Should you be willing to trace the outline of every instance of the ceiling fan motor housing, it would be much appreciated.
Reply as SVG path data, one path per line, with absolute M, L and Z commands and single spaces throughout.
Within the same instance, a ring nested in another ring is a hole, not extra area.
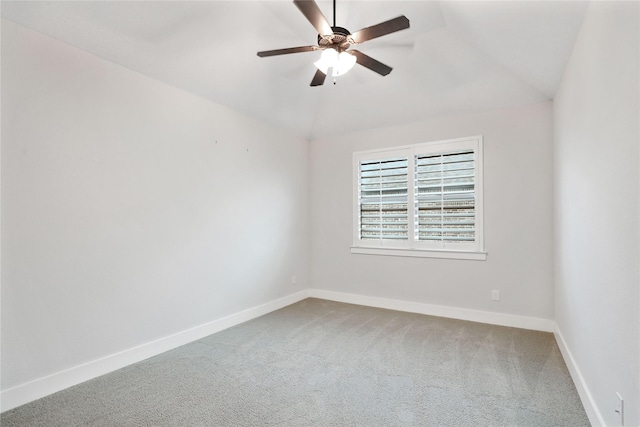
M 350 46 L 351 42 L 349 37 L 351 34 L 348 30 L 342 27 L 335 26 L 331 27 L 334 35 L 326 35 L 318 34 L 318 45 L 322 48 L 326 48 L 331 47 L 339 51 L 339 52 L 347 50 Z

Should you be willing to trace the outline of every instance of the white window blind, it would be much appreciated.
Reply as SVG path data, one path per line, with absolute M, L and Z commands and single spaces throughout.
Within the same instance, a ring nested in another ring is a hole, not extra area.
M 408 185 L 409 163 L 407 158 L 392 158 L 378 161 L 368 161 L 360 163 L 359 171 L 360 179 L 359 196 L 360 238 L 370 240 L 390 239 L 405 240 L 409 239 L 408 220 Z
M 415 219 L 416 223 L 415 234 L 416 239 L 422 241 L 473 242 L 475 238 L 475 193 L 474 186 L 475 180 L 474 151 L 463 151 L 452 153 L 415 156 Z
M 424 252 L 440 251 L 439 257 L 444 257 L 441 251 L 471 252 L 484 255 L 466 255 L 466 259 L 485 259 L 483 241 L 482 137 L 471 137 L 358 153 L 354 153 L 355 188 L 354 195 L 354 244 L 351 252 L 361 253 L 406 254 L 410 251 Z M 360 248 L 372 248 L 379 252 L 353 251 Z M 426 255 L 406 255 L 411 256 L 430 256 Z

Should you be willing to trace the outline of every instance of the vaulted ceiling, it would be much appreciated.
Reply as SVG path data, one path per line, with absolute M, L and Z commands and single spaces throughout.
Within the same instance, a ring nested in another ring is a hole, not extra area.
M 354 1 L 337 0 L 336 24 L 353 31 L 402 15 L 409 17 L 411 28 L 359 45 L 357 49 L 394 68 L 386 78 L 358 65 L 346 75 L 337 78 L 334 85 L 329 77 L 322 87 L 310 87 L 319 51 L 264 58 L 257 57 L 256 51 L 315 44 L 317 33 L 291 1 L 2 1 L 3 17 L 140 73 L 284 128 L 310 139 L 365 128 L 394 125 L 436 115 L 458 114 L 544 101 L 553 98 L 580 28 L 587 6 L 585 1 Z M 332 1 L 317 1 L 325 16 L 332 22 Z

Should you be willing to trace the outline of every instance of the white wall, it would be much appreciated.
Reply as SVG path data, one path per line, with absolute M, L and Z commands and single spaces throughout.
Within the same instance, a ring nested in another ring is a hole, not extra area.
M 639 59 L 639 2 L 592 2 L 589 9 L 554 103 L 556 271 L 555 312 L 558 327 L 581 375 L 586 392 L 591 394 L 597 414 L 592 414 L 592 422 L 619 425 L 619 420 L 614 412 L 616 400 L 615 392 L 621 392 L 626 402 L 626 425 L 640 426 L 640 374 L 639 261 L 640 257 L 639 162 Z
M 289 295 L 308 285 L 308 144 L 279 130 L 26 29 L 8 21 L 2 23 L 2 390 L 7 389 Z M 297 275 L 298 287 L 290 286 L 291 275 Z
M 464 116 L 438 118 L 402 126 L 364 131 L 315 141 L 311 145 L 311 237 L 313 244 L 311 251 L 311 285 L 317 289 L 445 306 L 546 319 L 553 319 L 552 174 L 552 112 L 550 102 L 531 106 Z M 353 194 L 352 153 L 356 151 L 462 137 L 484 135 L 485 244 L 488 255 L 487 261 L 414 258 L 351 254 Z M 501 290 L 501 302 L 491 301 L 491 289 Z

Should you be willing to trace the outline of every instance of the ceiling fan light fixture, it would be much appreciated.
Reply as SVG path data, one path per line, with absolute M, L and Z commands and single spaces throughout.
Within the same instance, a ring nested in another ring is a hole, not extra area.
M 328 48 L 323 50 L 320 59 L 313 64 L 326 75 L 331 68 L 332 70 L 332 76 L 336 77 L 347 73 L 356 63 L 356 57 L 344 51 L 339 54 L 334 48 Z
M 356 57 L 352 55 L 345 51 L 342 51 L 338 56 L 338 63 L 333 72 L 333 76 L 341 75 L 345 74 L 352 69 L 356 62 Z
M 317 68 L 325 74 L 327 74 L 329 68 L 333 68 L 338 61 L 338 54 L 336 50 L 332 48 L 324 49 L 319 60 L 314 63 Z

